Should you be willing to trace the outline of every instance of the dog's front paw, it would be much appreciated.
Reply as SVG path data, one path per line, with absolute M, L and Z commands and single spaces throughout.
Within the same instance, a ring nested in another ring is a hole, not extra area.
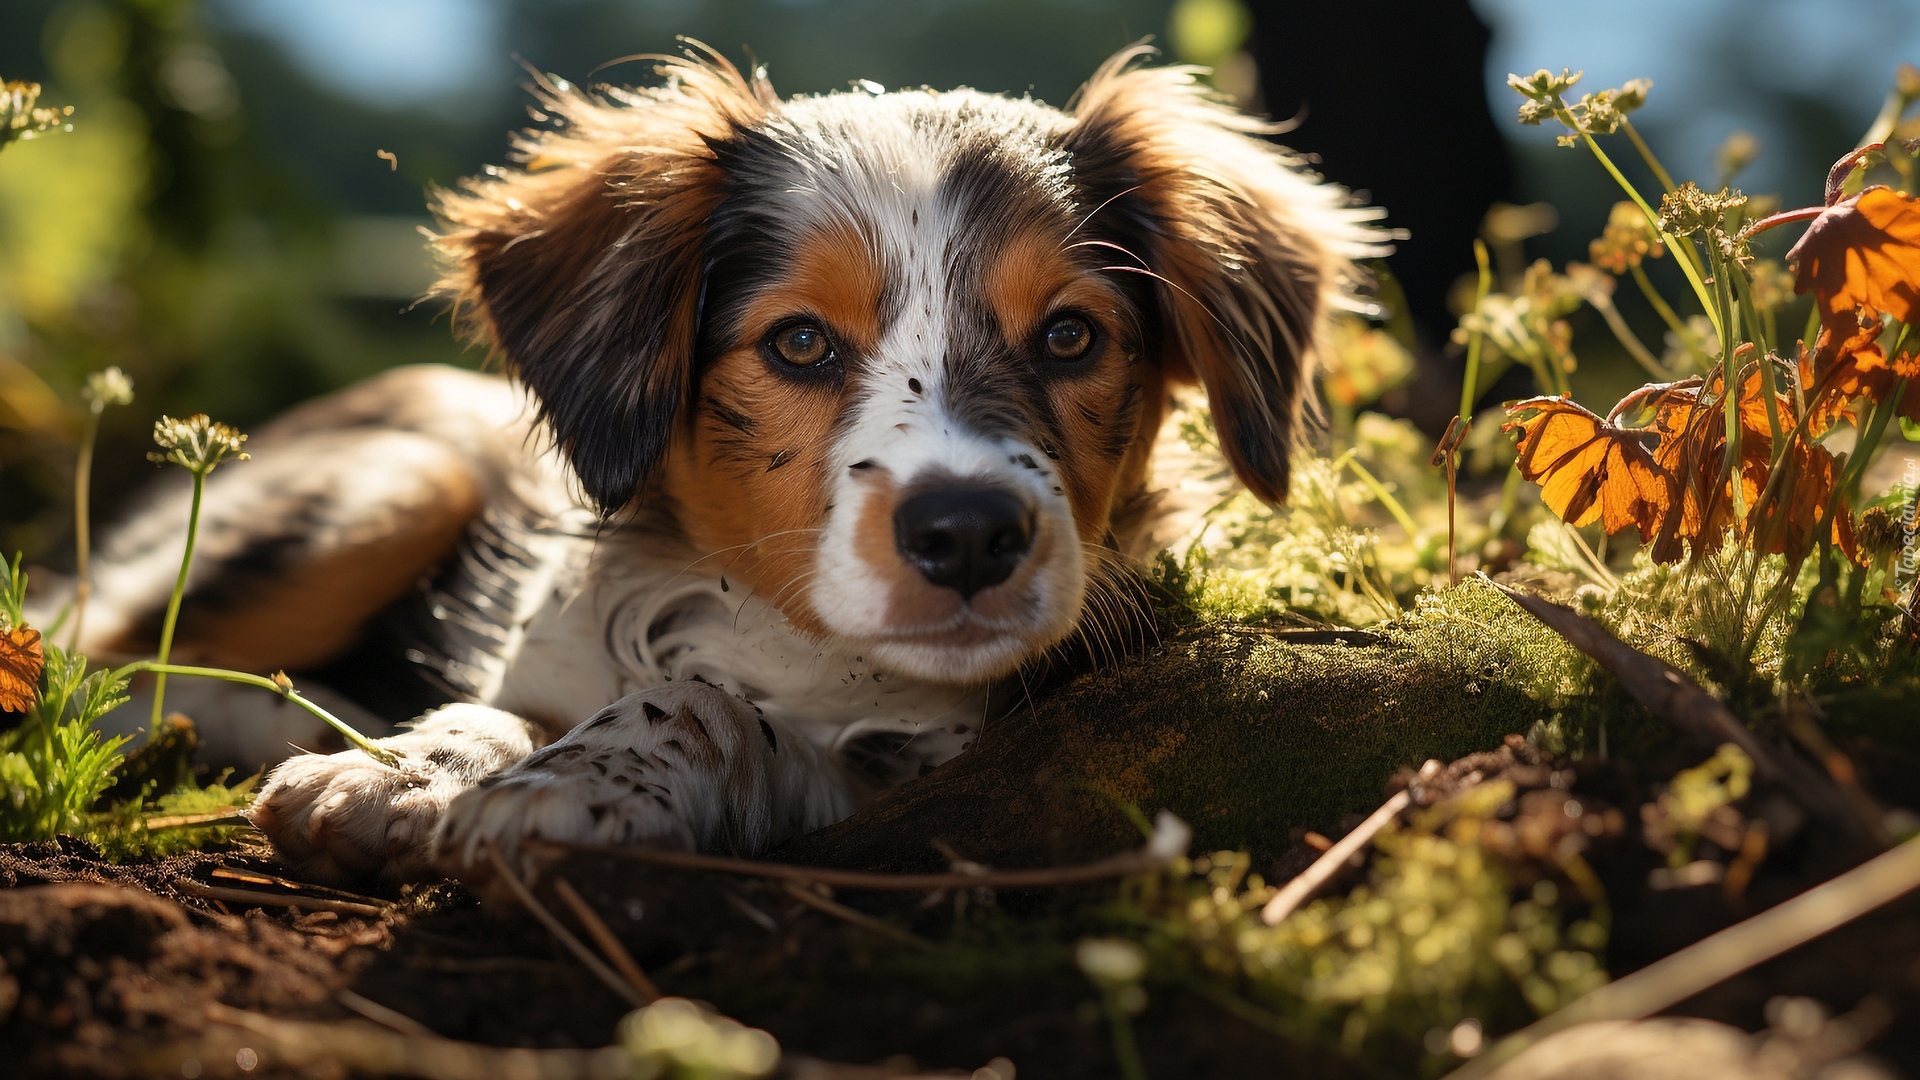
M 449 805 L 434 843 L 439 866 L 473 883 L 491 877 L 493 852 L 514 864 L 523 841 L 531 839 L 592 843 L 653 843 L 683 848 L 758 851 L 805 828 L 826 824 L 851 811 L 851 802 L 816 750 L 797 737 L 782 738 L 753 705 L 703 681 L 678 681 L 627 696 L 511 769 L 488 778 Z
M 400 756 L 399 768 L 385 766 L 358 751 L 291 758 L 274 769 L 249 814 L 297 876 L 340 884 L 372 878 L 398 882 L 432 876 L 431 837 L 449 802 L 486 776 L 533 751 L 529 726 L 517 717 L 487 707 L 461 704 L 427 714 L 407 733 L 377 741 Z

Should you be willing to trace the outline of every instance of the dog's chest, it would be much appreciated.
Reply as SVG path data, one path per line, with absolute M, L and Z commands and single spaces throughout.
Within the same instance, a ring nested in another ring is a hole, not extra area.
M 651 550 L 645 537 L 623 536 L 579 543 L 566 552 L 543 597 L 530 599 L 495 690 L 483 695 L 488 704 L 534 719 L 558 734 L 626 694 L 674 680 L 700 678 L 746 698 L 824 748 L 843 751 L 860 742 L 879 742 L 898 760 L 880 771 L 900 780 L 957 755 L 978 730 L 986 704 L 985 690 L 935 685 L 891 674 L 874 666 L 863 653 L 825 646 L 797 632 L 777 609 L 721 576 L 688 568 L 688 560 Z

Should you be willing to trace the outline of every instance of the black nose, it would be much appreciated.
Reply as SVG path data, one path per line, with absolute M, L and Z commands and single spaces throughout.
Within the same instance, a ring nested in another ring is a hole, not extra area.
M 952 588 L 968 599 L 982 590 L 1005 581 L 1032 546 L 1033 516 L 1016 496 L 998 489 L 940 489 L 913 495 L 899 504 L 894 516 L 896 546 L 902 557 L 935 585 Z

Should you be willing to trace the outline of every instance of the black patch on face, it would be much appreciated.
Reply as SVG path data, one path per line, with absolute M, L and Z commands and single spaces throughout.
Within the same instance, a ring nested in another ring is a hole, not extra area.
M 753 419 L 728 403 L 709 398 L 702 402 L 703 409 L 721 423 L 749 439 L 756 435 L 756 426 Z
M 1073 161 L 1046 131 L 1035 126 L 1013 135 L 1001 130 L 983 134 L 960 147 L 940 191 L 963 226 L 948 248 L 948 350 L 945 360 L 947 405 L 964 425 L 983 434 L 1005 434 L 1041 446 L 1052 459 L 1067 438 L 1047 391 L 1051 382 L 1091 371 L 1096 364 L 1133 363 L 1158 352 L 1159 320 L 1150 278 L 1126 273 L 1111 281 L 1125 297 L 1123 326 L 1095 319 L 1098 340 L 1086 362 L 1054 360 L 1035 353 L 1036 342 L 1025 339 L 1031 327 L 1001 327 L 987 303 L 983 280 L 994 260 L 1014 239 L 1035 234 L 1068 237 L 1066 256 L 1092 274 L 1112 264 L 1133 265 L 1093 221 L 1099 217 L 1073 182 Z M 1125 453 L 1135 435 L 1133 421 L 1140 407 L 1138 386 L 1109 413 L 1085 403 L 1076 404 L 1082 419 L 1107 433 L 1100 450 L 1113 458 Z
M 717 356 L 741 344 L 740 315 L 756 293 L 780 281 L 791 269 L 791 255 L 803 238 L 799 223 L 784 212 L 775 194 L 790 182 L 795 167 L 782 140 L 766 129 L 750 129 L 712 147 L 716 161 L 729 179 L 728 192 L 708 218 L 699 345 L 699 369 L 704 370 Z

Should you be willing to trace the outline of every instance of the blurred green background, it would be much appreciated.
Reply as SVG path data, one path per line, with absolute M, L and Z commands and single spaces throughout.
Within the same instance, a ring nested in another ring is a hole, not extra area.
M 97 467 L 98 513 L 107 519 L 150 470 L 142 455 L 154 416 L 202 411 L 245 428 L 302 399 L 399 362 L 480 362 L 457 345 L 438 306 L 411 304 L 432 276 L 420 242 L 425 190 L 504 159 L 507 130 L 526 124 L 523 63 L 576 81 L 641 79 L 641 65 L 594 69 L 625 54 L 670 50 L 681 33 L 767 64 L 781 93 L 835 91 L 855 80 L 1026 93 L 1059 104 L 1111 52 L 1151 34 L 1179 57 L 1219 66 L 1219 86 L 1255 108 L 1298 117 L 1309 136 L 1317 109 L 1388 77 L 1415 88 L 1443 49 L 1375 48 L 1378 27 L 1433 4 L 1339 4 L 1344 78 L 1269 103 L 1253 53 L 1287 59 L 1290 20 L 1328 7 L 1218 0 L 38 0 L 6 0 L 0 7 L 0 77 L 45 83 L 44 104 L 73 105 L 73 131 L 10 146 L 0 156 L 0 550 L 61 566 L 70 531 L 67 493 L 82 415 L 77 392 L 87 372 L 117 363 L 135 379 L 136 404 L 108 412 Z M 1740 185 L 1802 205 L 1815 199 L 1828 162 L 1851 146 L 1876 112 L 1898 61 L 1920 59 L 1920 6 L 1901 0 L 1617 0 L 1604 6 L 1478 0 L 1458 13 L 1492 30 L 1482 86 L 1394 96 L 1359 123 L 1360 137 L 1393 148 L 1399 132 L 1493 123 L 1508 141 L 1509 160 L 1411 161 L 1436 186 L 1484 167 L 1510 201 L 1551 203 L 1558 226 L 1525 242 L 1530 255 L 1580 259 L 1616 196 L 1592 161 L 1514 123 L 1504 73 L 1546 66 L 1588 68 L 1586 90 L 1651 75 L 1657 86 L 1639 124 L 1678 175 L 1714 178 L 1713 153 L 1733 130 L 1753 131 L 1764 149 Z M 1634 379 L 1598 341 L 1579 377 L 1601 391 Z M 1445 326 L 1421 326 L 1426 362 L 1446 366 Z M 1624 296 L 1621 310 L 1655 342 L 1659 323 Z M 1328 148 L 1322 167 L 1355 187 L 1369 187 Z M 1466 272 L 1472 256 L 1462 243 L 1438 260 Z M 1247 45 L 1257 23 L 1268 47 Z

